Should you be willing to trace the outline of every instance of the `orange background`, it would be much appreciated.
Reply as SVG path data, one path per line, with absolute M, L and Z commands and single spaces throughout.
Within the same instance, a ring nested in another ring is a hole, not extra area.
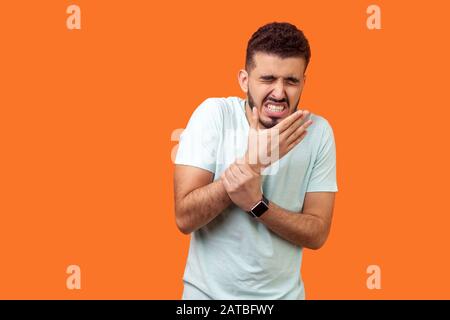
M 183 273 L 190 238 L 177 231 L 174 220 L 171 150 L 177 144 L 170 139 L 173 129 L 184 128 L 195 107 L 208 97 L 242 95 L 237 82 L 237 71 L 243 66 L 247 40 L 260 25 L 273 21 L 289 21 L 304 30 L 312 45 L 312 58 L 301 106 L 327 118 L 333 127 L 337 144 L 338 192 L 331 235 L 325 247 L 318 251 L 305 250 L 303 272 L 308 299 L 450 298 L 449 251 L 448 154 L 448 99 L 449 51 L 447 44 L 449 2 L 435 0 L 420 4 L 409 1 L 217 1 L 12 1 L 2 1 L 0 13 L 1 56 L 0 63 L 0 239 L 1 253 L 0 276 L 0 298 L 98 298 L 177 299 L 181 297 Z M 369 31 L 366 27 L 366 8 L 374 2 L 382 9 L 382 30 Z M 66 9 L 71 3 L 81 6 L 82 30 L 66 29 Z M 82 290 L 67 290 L 66 269 L 71 263 L 81 266 Z M 371 263 L 382 267 L 381 290 L 368 290 L 366 269 Z

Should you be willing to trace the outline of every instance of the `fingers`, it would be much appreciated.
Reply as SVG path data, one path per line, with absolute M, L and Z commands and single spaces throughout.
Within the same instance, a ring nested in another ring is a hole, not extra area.
M 248 173 L 244 170 L 244 166 L 241 164 L 237 164 L 235 163 L 231 165 L 232 168 L 230 169 L 234 172 L 232 173 L 238 178 L 236 179 L 242 180 L 243 175 L 244 176 L 248 176 Z
M 307 133 L 307 130 L 303 130 L 300 135 L 288 145 L 287 150 L 288 152 L 292 149 L 303 140 Z
M 235 182 L 239 181 L 240 172 L 236 165 L 232 163 L 226 171 L 227 177 L 228 178 L 230 182 Z
M 240 165 L 234 163 L 229 166 L 229 167 L 225 172 L 225 176 L 227 177 L 228 181 L 230 184 L 235 186 L 239 185 L 243 181 L 246 176 L 246 174 L 244 174 L 240 168 Z
M 304 123 L 304 124 L 300 126 L 286 137 L 286 141 L 287 145 L 289 145 L 295 141 L 305 132 L 306 132 L 307 128 L 312 124 L 312 120 L 309 120 Z
M 259 116 L 258 111 L 256 107 L 252 107 L 252 113 L 249 120 L 250 126 L 250 128 L 248 138 L 248 144 L 247 149 L 250 150 L 256 150 L 257 146 L 258 136 L 258 132 L 259 124 L 258 126 L 259 120 Z M 256 161 L 256 158 L 252 160 Z
M 280 130 L 279 131 L 279 135 L 280 134 L 286 130 L 297 120 L 303 115 L 303 111 L 299 110 L 290 115 L 275 126 L 272 128 Z
M 240 171 L 245 177 L 250 178 L 255 175 L 259 175 L 258 174 L 255 170 L 253 170 L 249 164 L 244 164 L 246 163 L 238 165 L 238 167 Z
M 259 127 L 259 112 L 256 106 L 255 107 L 254 106 L 252 110 L 252 114 L 254 125 L 255 123 L 254 129 L 258 129 Z
M 302 125 L 303 125 L 305 121 L 309 115 L 309 111 L 305 110 L 304 111 L 300 111 L 301 113 L 300 117 L 295 121 L 282 133 L 280 131 L 280 138 L 286 138 L 286 139 Z
M 255 105 L 252 109 L 252 114 L 250 120 L 250 128 L 256 130 L 259 128 L 259 113 L 256 106 Z
M 227 190 L 231 189 L 231 184 L 228 180 L 228 179 L 226 175 L 226 170 L 221 177 L 223 183 L 226 190 L 229 191 Z
M 306 110 L 299 110 L 290 115 L 275 126 L 268 130 L 257 130 L 259 127 L 259 117 L 258 110 L 254 106 L 252 113 L 250 124 L 252 129 L 249 135 L 246 157 L 246 164 L 251 164 L 255 162 L 262 168 L 273 162 L 272 154 L 274 150 L 278 150 L 274 157 L 283 157 L 287 152 L 298 144 L 304 137 L 308 128 L 313 122 L 309 118 L 310 113 Z M 247 168 L 234 168 L 234 175 L 238 177 L 243 174 L 261 174 L 250 168 L 252 172 L 246 171 Z M 249 156 L 253 156 L 252 160 Z M 266 155 L 264 158 L 262 155 Z
M 227 184 L 231 186 L 235 186 L 241 183 L 247 179 L 252 177 L 256 173 L 246 164 L 240 164 L 234 163 L 229 166 L 229 168 L 224 172 L 223 176 L 226 180 Z

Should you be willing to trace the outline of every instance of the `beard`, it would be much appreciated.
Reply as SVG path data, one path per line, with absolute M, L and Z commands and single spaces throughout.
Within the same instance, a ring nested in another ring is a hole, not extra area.
M 268 129 L 273 127 L 283 120 L 283 118 L 273 118 L 269 117 L 269 120 L 263 119 L 262 120 L 260 116 L 259 119 L 259 123 L 264 127 Z M 251 111 L 256 106 L 252 95 L 251 94 L 250 89 L 248 89 L 247 95 L 248 99 L 248 103 L 250 107 Z M 298 105 L 300 101 L 300 96 L 299 99 L 295 105 L 295 107 L 292 112 L 289 113 L 291 114 L 297 110 Z M 268 100 L 271 101 L 276 101 L 272 99 L 268 99 L 268 97 L 266 97 L 261 104 L 261 108 L 264 103 L 264 102 Z M 284 100 L 278 101 L 276 102 L 286 101 L 288 108 L 290 108 L 289 101 L 290 100 L 285 99 Z M 258 110 L 260 113 L 262 112 Z

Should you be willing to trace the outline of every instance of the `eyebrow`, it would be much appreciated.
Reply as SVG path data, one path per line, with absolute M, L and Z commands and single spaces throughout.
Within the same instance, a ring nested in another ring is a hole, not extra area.
M 264 80 L 273 80 L 277 78 L 273 75 L 263 75 L 259 77 L 261 78 L 259 79 Z M 299 83 L 300 81 L 300 80 L 293 76 L 291 76 L 284 78 L 284 79 L 294 83 Z

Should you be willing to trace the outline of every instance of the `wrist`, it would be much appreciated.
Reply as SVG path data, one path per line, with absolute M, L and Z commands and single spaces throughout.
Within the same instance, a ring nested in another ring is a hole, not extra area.
M 259 193 L 253 198 L 247 211 L 250 211 L 255 205 L 261 201 L 263 197 L 263 193 L 261 192 Z
M 269 210 L 269 200 L 262 194 L 261 193 L 261 198 L 247 211 L 246 212 L 254 218 L 259 218 L 265 213 Z

